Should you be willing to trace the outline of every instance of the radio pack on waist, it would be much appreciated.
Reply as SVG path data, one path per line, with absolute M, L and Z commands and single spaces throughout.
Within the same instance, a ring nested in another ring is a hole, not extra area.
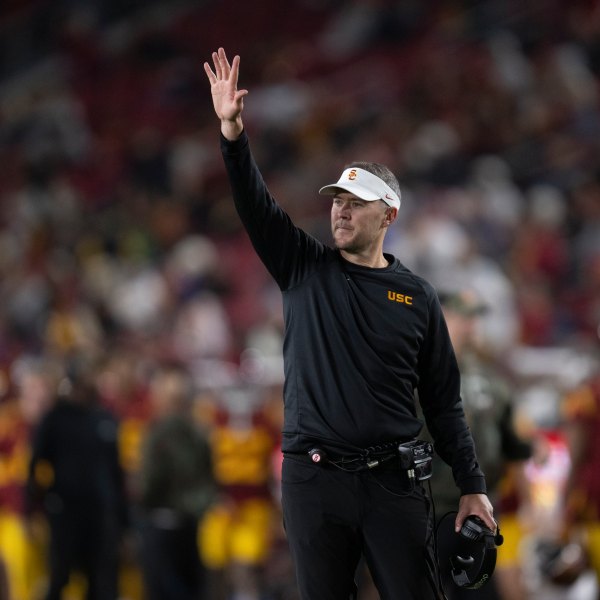
M 415 440 L 398 445 L 398 452 L 400 459 L 400 467 L 408 471 L 409 476 L 421 481 L 429 479 L 432 475 L 432 470 L 433 446 L 430 442 L 419 440 Z
M 421 481 L 431 478 L 432 468 L 433 447 L 430 442 L 419 440 L 413 440 L 405 443 L 392 443 L 369 447 L 359 454 L 335 457 L 329 455 L 323 449 L 314 447 L 307 453 L 314 464 L 329 464 L 340 469 L 352 472 L 373 469 L 396 458 L 400 468 L 406 471 L 409 478 Z

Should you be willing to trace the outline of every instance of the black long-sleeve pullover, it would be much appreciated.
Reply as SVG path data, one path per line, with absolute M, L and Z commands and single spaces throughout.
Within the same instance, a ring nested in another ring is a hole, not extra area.
M 416 438 L 423 424 L 416 414 L 416 394 L 420 402 L 438 454 L 452 467 L 456 482 L 462 493 L 485 493 L 485 480 L 477 463 L 473 441 L 465 420 L 460 395 L 460 374 L 437 296 L 430 284 L 407 269 L 394 256 L 386 255 L 389 265 L 380 269 L 359 266 L 345 260 L 336 249 L 330 248 L 297 227 L 270 194 L 252 157 L 246 132 L 232 143 L 221 136 L 221 147 L 237 210 L 256 251 L 282 292 L 285 324 L 284 349 L 284 404 L 283 451 L 304 452 L 317 445 L 336 453 L 353 453 L 373 445 Z

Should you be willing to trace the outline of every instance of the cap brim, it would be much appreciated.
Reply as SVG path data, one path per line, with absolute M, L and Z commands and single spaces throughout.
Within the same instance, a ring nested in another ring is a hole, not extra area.
M 341 191 L 345 191 L 353 194 L 363 200 L 368 201 L 383 200 L 382 198 L 358 185 L 354 185 L 351 183 L 345 183 L 341 184 L 337 183 L 335 184 L 331 184 L 323 187 L 319 190 L 319 194 L 324 195 L 334 195 Z
M 439 291 L 438 295 L 440 302 L 445 309 L 450 310 L 457 314 L 470 317 L 484 315 L 490 312 L 490 308 L 486 303 L 474 298 L 465 298 L 459 293 L 443 292 Z

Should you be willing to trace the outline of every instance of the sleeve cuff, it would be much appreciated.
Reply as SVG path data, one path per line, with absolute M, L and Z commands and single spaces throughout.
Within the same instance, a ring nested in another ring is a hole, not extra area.
M 241 150 L 248 145 L 248 137 L 245 130 L 243 130 L 239 137 L 235 140 L 231 141 L 224 137 L 222 133 L 220 133 L 220 142 L 221 150 L 223 154 L 231 155 L 236 154 Z
M 461 492 L 461 495 L 474 494 L 487 494 L 487 489 L 485 479 L 483 476 L 472 476 L 464 479 L 458 482 L 458 486 Z

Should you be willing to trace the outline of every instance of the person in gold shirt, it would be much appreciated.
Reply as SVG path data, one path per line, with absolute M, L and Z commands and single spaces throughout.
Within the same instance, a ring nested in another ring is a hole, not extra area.
M 240 382 L 205 396 L 205 417 L 210 422 L 214 472 L 219 491 L 219 500 L 207 513 L 201 529 L 201 545 L 203 560 L 212 573 L 217 596 L 230 587 L 231 598 L 258 599 L 264 586 L 263 573 L 271 548 L 274 518 L 276 514 L 272 486 L 272 457 L 279 440 L 278 426 L 267 406 L 267 388 Z
M 51 405 L 59 378 L 59 366 L 50 361 L 35 357 L 23 356 L 13 363 L 7 382 L 8 395 L 0 404 L 0 557 L 4 558 L 3 571 L 3 587 L 10 598 L 21 600 L 31 600 L 38 597 L 45 584 L 47 577 L 44 555 L 47 543 L 47 533 L 42 520 L 26 512 L 25 492 L 31 451 L 30 444 L 32 431 Z
M 600 583 L 600 371 L 589 377 L 589 379 L 566 395 L 562 405 L 563 428 L 568 444 L 571 460 L 571 469 L 565 488 L 566 492 L 564 518 L 564 536 L 567 541 L 580 542 L 585 549 L 590 566 Z M 596 598 L 600 598 L 600 589 Z

